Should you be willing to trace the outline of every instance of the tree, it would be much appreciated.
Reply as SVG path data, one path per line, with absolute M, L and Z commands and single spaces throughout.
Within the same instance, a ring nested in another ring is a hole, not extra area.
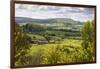
M 87 55 L 87 59 L 91 61 L 95 60 L 94 59 L 94 34 L 95 30 L 94 32 L 94 26 L 92 25 L 94 25 L 93 21 L 87 21 L 84 25 L 81 30 L 81 35 L 83 40 L 82 45 L 82 46 L 84 50 L 85 55 Z
M 15 64 L 18 64 L 23 65 L 27 63 L 27 53 L 31 45 L 30 44 L 31 38 L 28 36 L 26 36 L 28 35 L 22 32 L 22 28 L 17 24 L 15 24 L 14 35 L 14 39 L 15 53 L 16 53 L 15 58 L 17 63 Z
M 51 39 L 51 37 L 47 35 L 46 35 L 44 36 L 43 36 L 48 42 L 49 43 Z

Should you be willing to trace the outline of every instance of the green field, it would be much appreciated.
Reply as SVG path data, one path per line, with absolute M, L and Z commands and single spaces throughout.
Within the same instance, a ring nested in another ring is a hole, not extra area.
M 31 65 L 48 64 L 71 63 L 87 62 L 91 62 L 95 61 L 94 46 L 94 30 L 91 22 L 89 22 L 82 24 L 78 23 L 74 24 L 74 23 L 70 25 L 69 23 L 68 27 L 66 24 L 64 25 L 61 24 L 61 27 L 59 23 L 56 25 L 57 24 L 52 25 L 48 24 L 21 24 L 21 25 L 16 23 L 15 25 L 15 29 L 14 36 L 15 36 L 14 40 L 14 44 L 16 51 L 15 60 L 16 58 L 16 66 L 23 65 Z M 76 27 L 73 26 L 76 25 Z
M 60 47 L 67 46 L 65 47 L 72 46 L 73 48 L 76 47 L 81 47 L 82 40 L 78 40 L 72 39 L 68 40 L 70 39 L 66 39 L 64 40 L 60 43 L 59 44 L 57 43 L 53 44 L 55 43 L 42 44 L 43 45 L 33 44 L 32 45 L 31 49 L 30 47 L 30 52 L 29 52 L 31 55 L 39 49 L 45 49 L 43 50 L 48 49 L 54 47 L 58 47 L 56 46 Z
M 32 44 L 32 46 L 29 51 L 30 52 L 28 52 L 30 56 L 34 56 L 31 58 L 31 62 L 28 63 L 30 64 L 50 64 L 65 63 L 71 63 L 82 62 L 86 62 L 86 57 L 84 53 L 84 51 L 81 46 L 82 40 L 70 39 L 63 39 L 65 40 L 61 41 L 61 43 L 54 43 L 56 44 L 52 43 L 44 44 L 40 45 L 36 44 Z

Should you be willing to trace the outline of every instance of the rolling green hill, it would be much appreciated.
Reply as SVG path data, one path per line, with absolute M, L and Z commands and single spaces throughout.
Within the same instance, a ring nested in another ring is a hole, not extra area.
M 48 24 L 58 23 L 71 24 L 82 24 L 82 22 L 76 21 L 69 18 L 57 18 L 45 19 L 35 19 L 23 17 L 15 17 L 15 22 L 18 23 L 35 23 L 46 24 L 50 23 Z

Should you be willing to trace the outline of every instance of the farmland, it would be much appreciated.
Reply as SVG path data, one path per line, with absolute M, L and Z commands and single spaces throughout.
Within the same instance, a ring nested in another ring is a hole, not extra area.
M 47 19 L 41 20 L 43 19 L 34 19 L 20 18 L 16 18 L 15 29 L 14 34 L 15 38 L 14 39 L 15 45 L 14 45 L 16 49 L 16 56 L 15 54 L 16 62 L 16 66 L 21 65 L 32 65 L 47 64 L 51 64 L 68 63 L 73 63 L 84 62 L 88 62 L 95 61 L 95 56 L 93 50 L 94 52 L 94 32 L 93 23 L 92 21 L 82 22 L 75 21 L 71 19 L 63 18 Z

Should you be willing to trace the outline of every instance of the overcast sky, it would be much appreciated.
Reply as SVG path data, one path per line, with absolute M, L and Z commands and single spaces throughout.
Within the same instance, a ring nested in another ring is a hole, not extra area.
M 74 20 L 81 21 L 93 20 L 94 18 L 94 9 L 93 8 L 89 8 L 77 7 L 69 7 L 55 6 L 41 5 L 36 5 L 22 4 L 16 4 L 15 7 L 15 16 L 18 17 L 26 17 L 40 19 L 56 18 L 70 18 Z

